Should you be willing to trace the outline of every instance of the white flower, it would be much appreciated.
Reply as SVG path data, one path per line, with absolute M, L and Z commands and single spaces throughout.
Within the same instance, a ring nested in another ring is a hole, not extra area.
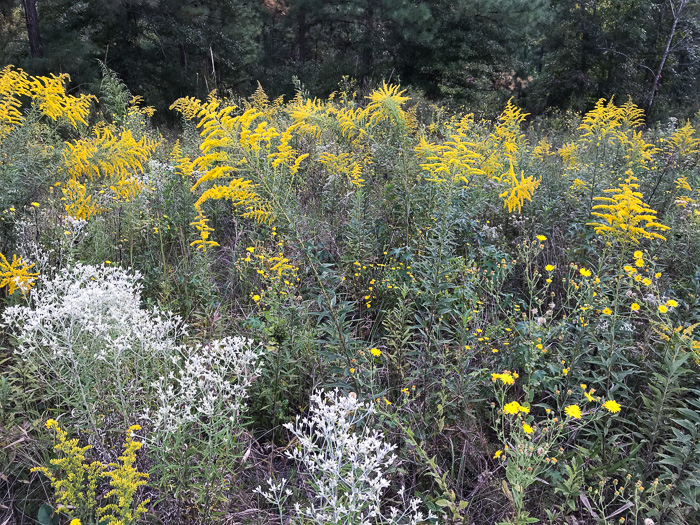
M 337 390 L 326 392 L 320 390 L 312 395 L 309 417 L 297 417 L 294 423 L 284 425 L 298 441 L 299 446 L 287 452 L 288 457 L 301 463 L 307 474 L 313 479 L 310 483 L 314 496 L 309 507 L 302 508 L 298 503 L 293 504 L 296 515 L 315 523 L 417 523 L 423 518 L 417 507 L 419 499 L 406 505 L 403 512 L 390 507 L 390 517 L 383 517 L 381 496 L 390 484 L 385 472 L 396 462 L 395 446 L 385 442 L 383 433 L 368 427 L 367 417 L 377 412 L 373 405 L 360 402 L 355 394 L 343 395 Z M 277 488 L 268 481 L 272 491 L 266 493 L 260 492 L 269 502 L 277 505 L 282 516 L 282 500 L 276 492 Z M 405 491 L 402 487 L 399 493 L 403 501 Z M 292 493 L 285 492 L 285 499 Z

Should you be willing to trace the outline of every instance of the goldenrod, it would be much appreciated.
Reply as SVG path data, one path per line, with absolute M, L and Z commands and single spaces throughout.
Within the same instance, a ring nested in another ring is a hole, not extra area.
M 22 260 L 22 258 L 14 254 L 11 264 L 2 253 L 0 253 L 0 288 L 7 286 L 9 295 L 12 295 L 18 289 L 25 293 L 34 286 L 36 278 L 39 274 L 38 272 L 29 272 L 34 266 L 34 264 L 28 264 Z
M 595 227 L 596 233 L 600 235 L 609 235 L 623 242 L 630 242 L 638 244 L 640 239 L 656 239 L 667 240 L 662 235 L 653 230 L 663 231 L 669 229 L 669 227 L 657 222 L 656 211 L 647 206 L 642 200 L 642 194 L 637 190 L 640 186 L 636 183 L 638 179 L 628 170 L 627 178 L 620 188 L 608 189 L 604 193 L 610 193 L 613 197 L 595 197 L 595 200 L 607 203 L 593 206 L 593 210 L 592 215 L 602 219 L 606 222 L 593 222 L 587 224 Z

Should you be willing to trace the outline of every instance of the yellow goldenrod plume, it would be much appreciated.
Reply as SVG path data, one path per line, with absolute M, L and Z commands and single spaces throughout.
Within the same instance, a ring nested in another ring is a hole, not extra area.
M 656 239 L 666 240 L 665 237 L 653 230 L 662 231 L 670 229 L 669 227 L 657 222 L 656 211 L 647 206 L 642 199 L 642 195 L 638 190 L 637 178 L 633 176 L 632 171 L 627 171 L 627 178 L 620 188 L 607 189 L 603 192 L 613 195 L 609 197 L 595 197 L 594 200 L 604 202 L 593 207 L 592 215 L 604 220 L 600 222 L 592 222 L 587 224 L 595 227 L 596 234 L 612 236 L 623 242 L 630 242 L 638 244 L 640 239 Z
M 42 113 L 55 121 L 64 120 L 70 123 L 76 129 L 79 122 L 87 126 L 86 119 L 89 113 L 92 102 L 97 102 L 97 98 L 92 95 L 81 95 L 77 97 L 65 94 L 65 84 L 70 81 L 70 76 L 66 74 L 56 75 L 52 73 L 51 77 L 30 77 L 29 88 L 32 99 L 38 106 Z
M 75 219 L 89 220 L 92 217 L 106 210 L 92 201 L 92 196 L 87 194 L 86 187 L 76 179 L 69 179 L 62 191 L 66 203 L 64 207 L 67 215 Z
M 535 191 L 539 186 L 541 179 L 534 179 L 533 176 L 525 177 L 522 171 L 519 180 L 515 173 L 512 161 L 509 170 L 500 177 L 494 179 L 501 183 L 505 183 L 509 188 L 498 196 L 504 199 L 504 206 L 508 208 L 508 212 L 512 213 L 515 208 L 520 213 L 525 200 L 532 201 L 532 197 Z
M 15 70 L 11 64 L 0 70 L 0 141 L 5 136 L 16 126 L 20 125 L 24 120 L 21 110 L 21 102 L 19 96 L 30 96 L 30 86 L 28 74 L 21 70 Z
M 0 253 L 0 288 L 7 286 L 9 295 L 12 295 L 18 289 L 24 293 L 28 292 L 34 285 L 39 272 L 29 272 L 33 268 L 34 264 L 30 265 L 22 261 L 22 258 L 14 254 L 11 264 L 2 253 Z

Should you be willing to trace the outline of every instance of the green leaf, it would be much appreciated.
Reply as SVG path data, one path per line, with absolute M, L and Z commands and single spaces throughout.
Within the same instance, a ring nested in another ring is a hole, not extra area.
M 37 521 L 42 525 L 58 525 L 59 521 L 59 517 L 58 513 L 54 513 L 51 506 L 47 504 L 43 504 L 39 509 L 37 516 Z

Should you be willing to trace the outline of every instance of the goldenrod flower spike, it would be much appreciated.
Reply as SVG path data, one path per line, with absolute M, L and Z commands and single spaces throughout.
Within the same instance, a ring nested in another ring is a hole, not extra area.
M 34 264 L 30 265 L 23 261 L 21 257 L 14 255 L 11 264 L 2 253 L 0 253 L 0 288 L 7 286 L 9 295 L 13 295 L 15 291 L 19 289 L 24 294 L 34 286 L 38 272 L 29 272 L 33 268 Z
M 612 195 L 612 197 L 597 197 L 593 199 L 606 203 L 593 206 L 593 210 L 592 215 L 606 221 L 587 223 L 594 227 L 598 235 L 608 235 L 623 242 L 631 242 L 639 245 L 639 239 L 651 239 L 656 238 L 666 241 L 665 237 L 655 231 L 650 230 L 664 231 L 670 229 L 669 227 L 657 222 L 656 211 L 647 206 L 642 200 L 643 195 L 638 190 L 637 178 L 633 176 L 632 171 L 627 171 L 627 178 L 620 188 L 609 189 L 603 191 Z
M 30 96 L 29 86 L 30 87 L 28 75 L 22 70 L 15 70 L 11 64 L 0 70 L 0 140 L 5 136 L 13 129 L 24 121 L 24 117 L 21 111 L 21 104 L 20 96 Z
M 676 153 L 680 156 L 688 156 L 694 154 L 700 153 L 700 138 L 695 138 L 695 130 L 688 120 L 684 126 L 675 130 L 671 137 L 667 141 L 670 147 L 670 153 Z
M 190 243 L 190 246 L 195 246 L 197 250 L 201 250 L 206 252 L 208 247 L 214 247 L 220 245 L 214 241 L 208 239 L 210 234 L 210 232 L 215 230 L 207 225 L 208 220 L 204 215 L 200 209 L 199 212 L 194 222 L 190 223 L 191 226 L 195 226 L 200 233 L 200 238 Z
M 214 185 L 202 193 L 195 204 L 195 208 L 200 214 L 202 205 L 209 199 L 227 199 L 235 206 L 246 210 L 242 215 L 263 223 L 271 223 L 272 215 L 255 191 L 252 181 L 242 178 L 232 178 L 231 173 L 243 170 L 248 165 L 260 165 L 263 161 L 268 162 L 275 168 L 283 164 L 289 165 L 289 172 L 295 174 L 306 155 L 299 156 L 291 164 L 292 150 L 288 143 L 291 137 L 280 135 L 279 131 L 265 121 L 257 120 L 265 114 L 251 105 L 243 114 L 235 115 L 236 106 L 224 104 L 213 92 L 205 103 L 189 98 L 178 99 L 170 108 L 180 111 L 186 119 L 199 119 L 197 126 L 203 139 L 200 149 L 203 154 L 191 163 L 183 156 L 179 148 L 173 151 L 173 155 L 183 174 L 188 177 L 196 170 L 203 173 L 191 188 L 193 192 L 204 183 L 225 180 L 227 185 Z M 195 242 L 201 250 L 214 245 L 206 239 L 209 230 L 200 230 L 201 239 Z M 280 143 L 274 152 L 273 140 L 278 138 Z
M 150 500 L 145 500 L 134 509 L 132 507 L 138 487 L 145 485 L 148 474 L 139 472 L 134 466 L 136 459 L 136 452 L 142 447 L 142 443 L 133 440 L 132 433 L 142 428 L 138 425 L 133 425 L 127 431 L 127 436 L 124 446 L 124 453 L 117 459 L 122 463 L 111 463 L 107 465 L 114 470 L 104 472 L 103 477 L 109 478 L 111 490 L 105 495 L 105 499 L 114 497 L 117 503 L 108 504 L 98 509 L 97 514 L 103 519 L 99 522 L 108 525 L 136 523 L 141 516 L 147 512 L 146 506 Z
M 66 203 L 64 207 L 67 215 L 75 219 L 89 220 L 92 217 L 106 210 L 92 201 L 92 196 L 87 194 L 86 187 L 76 179 L 70 178 L 65 187 L 61 189 Z
M 98 516 L 100 524 L 109 525 L 135 524 L 141 516 L 147 512 L 146 506 L 150 500 L 145 500 L 134 508 L 136 492 L 139 487 L 145 485 L 148 474 L 139 472 L 134 466 L 137 452 L 143 444 L 133 439 L 132 433 L 142 428 L 137 424 L 128 429 L 123 454 L 118 458 L 118 462 L 105 465 L 98 461 L 86 463 L 85 454 L 92 446 L 78 447 L 78 439 L 67 439 L 67 432 L 61 429 L 55 420 L 49 419 L 46 424 L 46 428 L 55 430 L 58 443 L 53 447 L 59 457 L 49 461 L 52 468 L 34 467 L 31 472 L 40 472 L 47 476 L 54 490 L 58 505 L 58 510 L 66 512 L 69 516 L 77 514 Z M 100 500 L 107 501 L 114 497 L 113 502 L 98 508 L 97 490 L 101 478 L 109 478 L 111 490 Z M 80 520 L 73 518 L 70 525 L 80 525 Z
M 402 107 L 404 103 L 411 99 L 408 97 L 404 97 L 405 90 L 400 90 L 400 86 L 391 84 L 387 85 L 384 81 L 382 87 L 375 90 L 367 97 L 370 101 L 366 109 L 371 124 L 375 124 L 379 121 L 384 120 L 389 120 L 394 124 L 399 124 L 408 127 L 406 121 L 406 115 Z
M 514 171 L 513 161 L 511 161 L 509 170 L 500 177 L 493 177 L 499 182 L 504 182 L 510 187 L 498 196 L 504 199 L 504 207 L 508 207 L 508 212 L 512 213 L 515 208 L 520 213 L 525 200 L 532 201 L 532 197 L 535 191 L 539 186 L 541 179 L 534 179 L 534 176 L 525 177 L 522 170 L 519 181 Z

